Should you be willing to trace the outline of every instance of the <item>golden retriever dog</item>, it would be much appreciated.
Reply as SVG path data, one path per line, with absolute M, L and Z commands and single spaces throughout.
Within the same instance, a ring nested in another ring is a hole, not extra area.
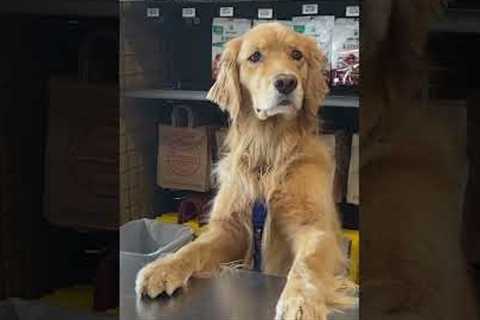
M 334 162 L 327 148 L 319 139 L 317 113 L 328 91 L 328 87 L 323 75 L 326 59 L 314 40 L 299 34 L 277 22 L 257 26 L 242 36 L 229 41 L 222 56 L 217 80 L 208 93 L 208 98 L 230 114 L 231 123 L 225 144 L 226 152 L 216 171 L 219 187 L 212 209 L 207 231 L 194 241 L 177 252 L 145 266 L 138 274 L 136 288 L 138 294 L 154 297 L 164 292 L 170 295 L 178 288 L 186 285 L 188 280 L 196 274 L 216 272 L 224 264 L 238 261 L 251 267 L 253 245 L 251 220 L 252 204 L 261 198 L 267 204 L 268 212 L 262 244 L 263 273 L 287 276 L 287 281 L 277 305 L 275 319 L 325 320 L 331 310 L 348 306 L 352 301 L 350 294 L 351 284 L 344 275 L 345 258 L 341 249 L 340 226 L 332 191 Z
M 361 212 L 362 256 L 360 269 L 362 290 L 360 318 L 372 320 L 451 320 L 455 319 L 470 320 L 479 319 L 466 263 L 461 247 L 463 194 L 466 177 L 465 114 L 461 107 L 443 106 L 437 103 L 420 99 L 422 90 L 427 86 L 425 49 L 429 26 L 435 13 L 440 11 L 441 0 L 367 0 L 362 3 L 362 31 L 361 36 L 362 72 L 360 120 L 361 124 L 360 185 L 362 196 Z

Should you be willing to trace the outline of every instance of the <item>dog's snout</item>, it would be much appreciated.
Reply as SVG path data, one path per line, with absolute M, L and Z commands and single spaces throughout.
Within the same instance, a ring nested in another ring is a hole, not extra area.
M 278 75 L 274 81 L 274 85 L 277 90 L 281 93 L 286 95 L 287 94 L 291 93 L 297 86 L 297 80 L 295 76 L 293 75 L 280 74 L 282 75 Z

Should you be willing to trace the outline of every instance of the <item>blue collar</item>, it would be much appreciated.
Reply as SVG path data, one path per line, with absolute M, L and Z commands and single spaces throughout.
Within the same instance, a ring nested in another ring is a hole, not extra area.
M 266 205 L 264 201 L 255 201 L 252 211 L 253 238 L 253 263 L 254 261 L 253 270 L 261 272 L 262 266 L 262 239 L 265 222 L 267 214 L 267 209 Z

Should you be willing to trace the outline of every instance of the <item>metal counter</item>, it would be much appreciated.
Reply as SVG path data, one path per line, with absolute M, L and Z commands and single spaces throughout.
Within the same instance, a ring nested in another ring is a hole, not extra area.
M 134 285 L 135 277 L 141 265 L 132 261 L 124 261 L 120 266 L 120 319 L 125 320 L 265 320 L 274 320 L 275 306 L 285 282 L 284 278 L 269 276 L 254 272 L 238 271 L 225 273 L 217 277 L 209 279 L 192 279 L 187 290 L 176 293 L 171 298 L 161 297 L 154 300 L 137 298 L 134 291 Z M 358 307 L 342 314 L 334 314 L 328 319 L 335 320 L 359 320 Z

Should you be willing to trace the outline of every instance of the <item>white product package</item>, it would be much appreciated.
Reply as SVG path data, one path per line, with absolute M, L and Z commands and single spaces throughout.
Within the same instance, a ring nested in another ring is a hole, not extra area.
M 333 29 L 332 46 L 332 85 L 337 86 L 341 85 L 350 86 L 358 85 L 360 60 L 359 51 L 359 20 L 355 18 L 339 18 L 335 20 L 335 25 Z
M 232 39 L 242 35 L 250 29 L 252 24 L 251 20 L 247 19 L 229 18 L 214 18 L 212 24 L 212 76 L 215 81 L 219 68 L 219 63 L 222 52 L 223 52 L 225 43 Z
M 311 36 L 315 39 L 327 58 L 327 62 L 326 71 L 329 75 L 331 68 L 331 61 L 332 35 L 335 22 L 335 16 L 304 16 L 300 17 L 292 17 L 292 25 L 294 30 L 307 36 Z
M 277 20 L 259 19 L 255 19 L 257 20 L 253 20 L 253 25 L 254 27 L 260 24 L 276 22 L 280 23 L 291 28 L 292 28 L 292 24 L 291 21 L 287 20 Z

